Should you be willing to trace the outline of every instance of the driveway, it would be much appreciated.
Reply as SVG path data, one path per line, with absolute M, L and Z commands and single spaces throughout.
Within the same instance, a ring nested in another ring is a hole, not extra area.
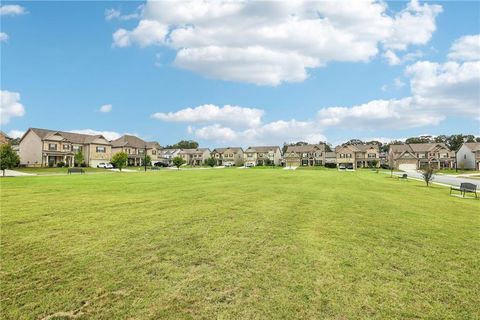
M 451 175 L 434 175 L 433 183 L 439 183 L 454 186 L 458 186 L 462 183 L 472 183 L 478 186 L 480 186 L 480 180 L 467 178 L 468 177 L 463 177 Z M 411 170 L 407 171 L 406 172 L 409 178 L 410 177 L 415 178 L 423 180 L 422 174 L 420 172 L 414 171 L 409 171 Z M 397 172 L 396 175 L 401 175 L 404 173 L 402 172 Z
M 25 173 L 23 172 L 12 170 L 7 170 L 9 169 L 5 170 L 5 176 L 8 177 L 25 176 L 36 176 L 36 174 Z M 0 175 L 2 174 L 0 170 Z

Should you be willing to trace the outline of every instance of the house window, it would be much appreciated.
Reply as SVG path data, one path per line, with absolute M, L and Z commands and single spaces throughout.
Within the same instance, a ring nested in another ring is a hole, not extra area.
M 75 153 L 80 152 L 82 152 L 82 147 L 80 146 L 73 146 L 73 150 Z
M 96 148 L 96 152 L 99 153 L 104 153 L 106 152 L 106 148 L 102 146 L 97 146 Z
M 63 144 L 63 150 L 70 150 L 70 146 L 67 144 Z
M 464 159 L 466 159 L 466 154 L 464 154 Z
M 54 151 L 57 150 L 57 144 L 49 144 L 48 146 L 48 150 Z
M 156 155 L 156 150 L 152 150 L 152 155 Z
M 376 158 L 376 154 L 374 153 L 369 153 L 368 156 L 368 158 Z

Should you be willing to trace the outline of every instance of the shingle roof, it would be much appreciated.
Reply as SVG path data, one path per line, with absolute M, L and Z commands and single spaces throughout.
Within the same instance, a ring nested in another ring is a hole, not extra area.
M 347 148 L 351 150 L 353 152 L 365 152 L 371 148 L 373 147 L 374 149 L 378 151 L 379 149 L 378 145 L 374 144 L 364 144 L 348 145 L 344 144 L 346 145 L 341 145 L 336 147 L 335 150 L 337 151 L 341 149 L 342 148 Z
M 336 158 L 336 153 L 334 152 L 326 152 L 325 155 L 326 158 Z
M 278 147 L 280 146 L 250 146 L 244 151 L 247 152 L 264 152 L 274 151 L 281 148 Z
M 309 145 L 293 146 L 288 146 L 286 152 L 296 152 L 300 153 L 313 152 L 317 147 L 320 151 L 324 151 L 325 149 L 325 145 L 323 144 L 307 144 Z
M 207 148 L 199 148 L 195 149 L 183 149 L 178 153 L 181 154 L 203 154 L 204 152 L 210 150 Z
M 226 148 L 216 148 L 211 152 L 222 153 L 223 153 L 228 150 L 238 153 L 239 152 L 243 152 L 243 149 L 240 147 L 228 147 Z
M 465 146 L 469 148 L 472 152 L 475 152 L 480 151 L 480 142 L 468 142 L 463 144 L 465 145 Z
M 119 138 L 110 142 L 112 143 L 112 147 L 127 147 L 140 148 L 145 148 L 146 144 L 148 148 L 147 142 L 135 136 L 129 135 L 124 135 Z
M 438 145 L 448 150 L 447 145 L 446 147 L 445 143 L 420 143 L 416 144 L 409 144 L 409 145 L 415 153 L 416 152 L 427 152 L 433 149 Z
M 159 143 L 155 141 L 151 141 L 153 142 L 147 142 L 147 148 L 151 149 L 156 148 L 156 149 L 160 149 L 161 147 Z
M 106 138 L 101 135 L 91 135 L 83 134 L 68 132 L 58 131 L 46 129 L 33 128 L 28 129 L 32 131 L 39 136 L 42 140 L 48 138 L 48 137 L 57 133 L 67 140 L 72 143 L 83 144 L 88 144 L 99 138 Z

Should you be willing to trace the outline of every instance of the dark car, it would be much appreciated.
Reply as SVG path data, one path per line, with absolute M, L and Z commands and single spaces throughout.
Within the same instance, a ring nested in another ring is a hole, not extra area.
M 168 167 L 168 164 L 163 162 L 156 162 L 154 165 L 157 167 Z

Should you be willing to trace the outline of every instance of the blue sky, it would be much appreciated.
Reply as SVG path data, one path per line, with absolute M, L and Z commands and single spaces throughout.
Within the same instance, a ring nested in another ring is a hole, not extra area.
M 358 8 L 331 2 L 321 2 L 299 7 L 283 3 L 256 3 L 229 5 L 203 3 L 194 5 L 184 2 L 174 5 L 158 2 L 3 2 L 1 17 L 1 50 L 2 130 L 15 136 L 30 127 L 86 132 L 101 132 L 112 138 L 124 133 L 132 133 L 164 145 L 183 139 L 195 139 L 205 146 L 272 144 L 301 140 L 312 142 L 323 140 L 336 144 L 352 138 L 401 138 L 423 134 L 479 133 L 480 93 L 480 2 L 412 2 L 364 3 Z

